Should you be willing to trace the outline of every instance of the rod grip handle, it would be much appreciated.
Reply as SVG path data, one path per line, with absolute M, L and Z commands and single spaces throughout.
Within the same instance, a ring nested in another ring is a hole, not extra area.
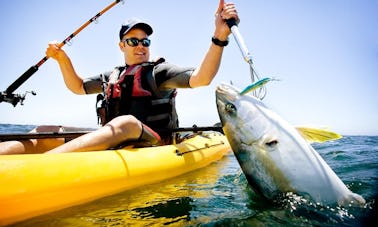
M 230 18 L 232 19 L 226 19 L 226 22 L 230 29 L 232 28 L 230 27 L 237 26 L 237 24 L 235 18 Z

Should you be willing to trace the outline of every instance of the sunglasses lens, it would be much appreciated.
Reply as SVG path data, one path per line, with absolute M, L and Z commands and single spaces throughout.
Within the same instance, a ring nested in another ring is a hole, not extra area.
M 142 40 L 141 41 L 143 46 L 145 47 L 149 47 L 151 42 L 149 39 L 144 39 Z
M 134 47 L 138 45 L 139 41 L 138 39 L 134 38 L 129 38 L 131 39 L 126 39 L 127 44 L 132 47 Z
M 145 38 L 140 40 L 136 38 L 127 38 L 129 39 L 125 39 L 125 40 L 127 44 L 128 45 L 132 47 L 136 47 L 140 43 L 145 47 L 149 47 L 151 42 L 149 39 Z

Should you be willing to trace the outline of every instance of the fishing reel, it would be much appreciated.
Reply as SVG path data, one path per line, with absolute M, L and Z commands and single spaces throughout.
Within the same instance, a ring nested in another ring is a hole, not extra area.
M 2 91 L 0 95 L 0 103 L 3 102 L 7 102 L 11 104 L 15 107 L 19 102 L 21 106 L 22 104 L 23 106 L 23 101 L 24 101 L 27 94 L 29 93 L 35 96 L 36 94 L 36 92 L 34 91 L 27 91 L 23 94 L 16 94 L 10 93 L 9 95 L 6 91 Z

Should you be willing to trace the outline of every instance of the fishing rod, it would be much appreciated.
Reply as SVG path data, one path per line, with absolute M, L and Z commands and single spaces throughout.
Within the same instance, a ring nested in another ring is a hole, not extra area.
M 260 79 L 253 67 L 252 55 L 250 53 L 240 32 L 236 21 L 233 17 L 232 19 L 227 19 L 226 22 L 231 31 L 232 34 L 240 50 L 245 61 L 249 64 L 252 83 L 258 82 Z M 266 94 L 266 90 L 265 86 L 262 86 L 257 89 L 253 91 L 253 95 L 258 98 L 262 100 L 265 96 Z
M 93 131 L 87 130 L 85 131 L 63 132 L 56 132 L 24 133 L 18 133 L 0 134 L 0 141 L 20 140 L 35 139 L 61 138 L 69 139 L 73 139 L 80 136 L 94 131 L 92 130 Z M 200 127 L 195 125 L 191 127 L 182 127 L 170 129 L 156 129 L 156 131 L 160 133 L 162 132 L 166 133 L 183 132 L 195 132 L 193 133 L 208 131 L 215 131 L 223 133 L 222 127 L 220 126 L 210 126 Z
M 39 68 L 43 64 L 50 58 L 47 56 L 45 56 L 36 64 L 32 66 L 17 79 L 4 91 L 0 95 L 0 102 L 6 102 L 11 103 L 14 107 L 20 102 L 22 106 L 24 100 L 27 93 L 32 93 L 30 94 L 36 95 L 36 93 L 32 91 L 24 94 L 12 94 L 18 88 L 32 76 Z M 90 24 L 98 19 L 102 15 L 107 11 L 120 2 L 123 2 L 123 0 L 116 0 L 110 4 L 82 25 L 65 39 L 60 43 L 58 45 L 59 48 L 63 47 L 67 43 L 85 28 Z

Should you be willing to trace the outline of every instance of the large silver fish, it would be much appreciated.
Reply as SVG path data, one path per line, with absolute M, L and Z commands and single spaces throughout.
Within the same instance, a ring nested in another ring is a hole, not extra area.
M 346 206 L 351 204 L 360 205 L 366 202 L 361 196 L 350 191 L 346 186 L 322 158 L 295 128 L 277 114 L 268 108 L 259 100 L 249 95 L 241 95 L 239 89 L 227 84 L 220 84 L 216 90 L 216 100 L 218 111 L 222 124 L 223 130 L 227 137 L 233 151 L 249 183 L 253 189 L 269 199 L 274 199 L 277 195 L 292 192 L 310 199 L 316 202 L 324 204 L 337 204 Z

